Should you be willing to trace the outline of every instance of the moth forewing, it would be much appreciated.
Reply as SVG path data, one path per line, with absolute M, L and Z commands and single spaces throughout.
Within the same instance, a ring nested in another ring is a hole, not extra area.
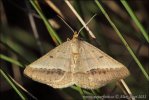
M 25 74 L 29 77 L 36 81 L 49 85 L 55 88 L 62 88 L 67 87 L 74 84 L 74 82 L 72 82 L 72 76 L 70 67 L 71 65 L 71 47 L 70 41 L 66 41 L 68 42 L 65 42 L 54 49 L 50 51 L 46 54 L 26 67 L 26 69 L 24 71 Z

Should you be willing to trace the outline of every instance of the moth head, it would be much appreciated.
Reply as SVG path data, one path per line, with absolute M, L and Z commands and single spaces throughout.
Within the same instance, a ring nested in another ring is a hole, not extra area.
M 73 37 L 73 39 L 77 39 L 78 38 L 78 34 L 75 30 Z

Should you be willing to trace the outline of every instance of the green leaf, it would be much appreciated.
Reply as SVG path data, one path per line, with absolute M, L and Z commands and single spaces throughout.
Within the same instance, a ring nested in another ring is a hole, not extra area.
M 38 100 L 35 96 L 28 91 L 16 81 L 8 74 L 8 77 L 13 81 L 11 82 L 15 82 L 13 83 L 17 86 L 29 95 L 35 100 Z
M 38 6 L 38 4 L 36 0 L 36 4 L 34 0 L 30 0 L 30 2 L 35 9 L 38 13 L 45 24 L 46 27 L 52 38 L 54 42 L 58 45 L 62 43 L 61 39 L 60 39 L 52 27 L 49 23 L 44 15 L 39 7 L 41 6 Z
M 29 60 L 21 53 L 23 52 L 20 52 L 17 48 L 13 47 L 14 46 L 7 43 L 4 41 L 0 40 L 1 44 L 6 47 L 8 51 L 12 51 L 14 53 L 19 57 L 26 63 L 29 63 Z
M 19 62 L 20 61 L 15 60 L 10 57 L 8 57 L 2 54 L 0 54 L 0 59 L 2 59 L 6 61 L 19 66 L 23 68 L 25 67 Z
M 133 20 L 138 28 L 139 28 L 144 37 L 149 44 L 149 36 L 144 28 L 141 23 L 138 19 L 134 12 L 133 11 L 128 4 L 126 0 L 120 0 L 123 5 Z
M 21 92 L 18 88 L 17 90 L 17 87 L 15 85 L 5 72 L 1 69 L 0 68 L 0 73 L 6 80 L 11 86 L 20 97 L 22 100 L 26 100 L 26 98 L 24 94 L 22 93 Z

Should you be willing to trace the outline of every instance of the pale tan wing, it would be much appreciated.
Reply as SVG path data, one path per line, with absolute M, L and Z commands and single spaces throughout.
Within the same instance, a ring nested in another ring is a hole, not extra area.
M 72 79 L 72 74 L 70 72 L 71 57 L 70 42 L 68 41 L 62 44 L 54 49 L 50 51 L 46 54 L 34 62 L 27 66 L 24 72 L 27 76 L 32 78 L 34 80 L 42 83 L 47 84 L 55 88 L 63 88 L 69 86 L 73 84 Z
M 97 48 L 88 43 L 84 41 L 80 41 L 80 56 L 77 63 L 75 70 L 74 79 L 76 83 L 76 85 L 78 85 L 84 88 L 93 89 L 98 88 L 114 80 L 122 79 L 123 78 L 129 75 L 129 72 L 127 68 L 122 64 L 115 60 L 111 57 L 106 54 Z

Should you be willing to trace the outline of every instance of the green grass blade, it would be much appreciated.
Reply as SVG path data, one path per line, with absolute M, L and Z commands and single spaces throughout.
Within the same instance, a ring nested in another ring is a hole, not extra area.
M 26 98 L 17 88 L 12 81 L 6 74 L 2 69 L 0 69 L 0 73 L 6 80 L 11 86 L 20 97 L 22 100 L 26 100 Z
M 91 89 L 91 93 L 92 92 L 94 96 L 98 96 L 98 95 L 95 91 Z M 97 100 L 99 100 L 99 98 L 94 98 Z
M 38 13 L 45 24 L 45 25 L 53 40 L 57 45 L 61 44 L 63 42 L 61 40 L 56 33 L 49 23 L 46 18 L 42 13 L 41 9 L 39 7 L 34 1 L 35 0 L 30 0 L 30 2 L 35 9 Z
M 142 25 L 133 11 L 130 7 L 126 0 L 120 0 L 123 5 L 133 20 L 137 26 L 140 30 L 147 42 L 149 43 L 149 36 L 146 31 Z
M 38 100 L 35 96 L 28 91 L 16 81 L 8 74 L 8 76 L 14 83 L 16 85 L 25 92 L 35 100 Z
M 2 59 L 6 61 L 19 66 L 23 68 L 25 67 L 21 64 L 21 63 L 16 60 L 15 60 L 10 57 L 8 57 L 2 54 L 0 54 L 0 59 Z
M 149 79 L 149 77 L 147 73 L 138 59 L 132 50 L 129 46 L 125 39 L 124 39 L 122 35 L 115 25 L 110 18 L 102 6 L 98 1 L 99 0 L 95 0 L 95 2 L 105 16 L 113 28 L 114 29 L 121 40 L 126 47 L 129 52 L 135 61 L 138 65 L 142 72 L 146 78 L 148 81 Z
M 77 91 L 80 91 L 79 88 L 80 87 L 72 86 L 71 87 L 71 88 Z M 89 95 L 94 95 L 88 91 L 84 90 L 83 89 L 83 93 Z
M 11 46 L 3 41 L 0 40 L 0 43 L 8 49 L 8 51 L 12 51 L 14 53 L 23 60 L 24 60 L 25 63 L 29 63 L 31 61 L 27 61 L 29 60 L 25 58 L 24 55 L 23 55 L 15 48 Z
M 86 99 L 82 96 L 84 96 L 83 89 L 82 91 L 81 87 L 77 86 L 78 90 L 81 95 L 83 100 L 84 100 Z

